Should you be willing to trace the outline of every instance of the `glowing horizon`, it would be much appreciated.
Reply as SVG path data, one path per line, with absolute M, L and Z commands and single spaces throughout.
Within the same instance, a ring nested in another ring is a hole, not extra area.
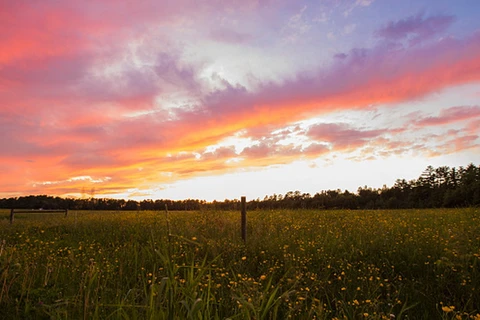
M 69 0 L 60 2 L 48 1 L 32 3 L 6 2 L 0 11 L 2 51 L 0 55 L 0 124 L 2 139 L 0 197 L 45 194 L 57 196 L 80 196 L 86 192 L 96 196 L 132 199 L 235 199 L 244 194 L 251 198 L 297 190 L 313 193 L 326 189 L 348 189 L 353 192 L 360 186 L 392 185 L 396 178 L 416 178 L 427 165 L 457 166 L 480 162 L 480 39 L 479 2 L 472 0 L 444 3 L 432 0 L 410 1 L 372 0 L 312 1 L 235 1 L 199 3 L 189 0 L 170 2 L 143 0 L 132 4 L 107 0 L 78 2 Z

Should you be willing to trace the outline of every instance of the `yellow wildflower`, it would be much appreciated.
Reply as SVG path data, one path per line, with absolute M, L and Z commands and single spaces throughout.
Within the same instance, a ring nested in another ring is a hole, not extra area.
M 443 306 L 442 308 L 442 312 L 443 311 L 447 313 L 454 311 L 455 307 L 453 306 Z

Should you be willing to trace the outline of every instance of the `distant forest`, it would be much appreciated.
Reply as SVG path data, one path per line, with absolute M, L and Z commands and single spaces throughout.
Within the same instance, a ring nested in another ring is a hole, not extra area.
M 297 191 L 291 191 L 283 195 L 274 194 L 263 199 L 250 200 L 247 204 L 248 210 L 261 209 L 389 209 L 414 208 L 467 207 L 480 206 L 480 167 L 472 163 L 465 167 L 453 168 L 445 166 L 435 168 L 429 165 L 418 178 L 413 180 L 397 179 L 393 186 L 376 189 L 365 186 L 358 188 L 356 193 L 338 190 L 330 190 L 318 192 L 314 195 Z M 98 210 L 165 210 L 165 204 L 169 210 L 205 210 L 211 209 L 222 210 L 240 210 L 240 200 L 230 200 L 207 202 L 203 200 L 190 199 L 177 201 L 171 200 L 145 200 L 141 201 L 98 198 L 79 199 L 54 197 L 44 195 L 0 199 L 0 208 L 47 209 Z

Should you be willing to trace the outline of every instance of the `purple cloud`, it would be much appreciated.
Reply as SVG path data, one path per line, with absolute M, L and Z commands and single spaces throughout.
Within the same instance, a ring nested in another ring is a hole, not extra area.
M 423 12 L 416 15 L 408 17 L 394 22 L 390 22 L 384 27 L 378 30 L 375 34 L 379 37 L 394 40 L 402 40 L 410 37 L 413 43 L 417 43 L 443 32 L 455 21 L 455 17 L 450 15 L 440 15 L 425 17 Z
M 450 124 L 451 123 L 466 120 L 480 118 L 480 106 L 455 106 L 441 111 L 438 117 L 429 117 L 421 118 L 415 122 L 416 125 L 423 126 L 429 126 Z

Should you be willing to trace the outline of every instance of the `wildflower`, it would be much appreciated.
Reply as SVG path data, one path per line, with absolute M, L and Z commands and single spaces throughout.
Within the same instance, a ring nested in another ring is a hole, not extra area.
M 443 306 L 442 308 L 442 312 L 443 311 L 447 313 L 454 311 L 455 307 L 453 306 Z
M 194 241 L 198 240 L 197 239 L 197 237 L 192 237 L 191 239 Z
M 267 278 L 266 275 L 261 275 L 260 277 L 260 281 L 261 279 L 262 281 L 266 279 Z
M 243 261 L 244 261 L 248 258 L 245 256 L 244 256 L 240 259 Z

